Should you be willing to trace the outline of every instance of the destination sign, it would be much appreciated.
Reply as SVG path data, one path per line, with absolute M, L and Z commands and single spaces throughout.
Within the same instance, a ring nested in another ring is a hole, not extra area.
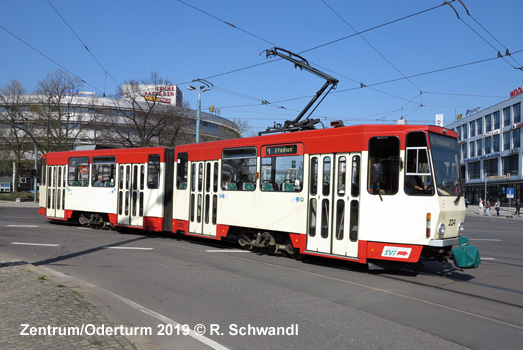
M 297 145 L 283 145 L 281 146 L 270 146 L 266 147 L 266 155 L 269 156 L 283 155 L 296 154 L 297 152 Z

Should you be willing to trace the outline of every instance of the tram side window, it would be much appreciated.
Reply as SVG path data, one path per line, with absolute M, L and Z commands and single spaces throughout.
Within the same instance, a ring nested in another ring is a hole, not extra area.
M 405 178 L 404 180 L 405 192 L 410 195 L 433 195 L 433 187 L 434 189 L 429 160 L 426 136 L 424 132 L 412 132 L 407 135 L 406 140 Z
M 89 187 L 90 161 L 89 157 L 74 157 L 69 159 L 68 166 L 68 185 L 70 186 Z
M 178 154 L 177 165 L 177 173 L 176 188 L 179 189 L 183 190 L 187 189 L 188 173 L 188 154 L 186 153 L 180 153 Z
M 254 191 L 256 187 L 257 151 L 255 147 L 247 147 L 245 148 L 239 148 L 223 150 L 222 159 L 222 167 L 221 174 L 222 182 L 221 187 L 223 190 Z
M 373 194 L 392 195 L 397 193 L 399 185 L 400 143 L 399 138 L 395 136 L 384 136 L 382 137 L 374 137 L 369 140 L 369 169 L 368 167 L 369 176 L 367 189 L 369 193 Z M 372 174 L 379 171 L 379 181 L 373 178 Z
M 93 157 L 93 164 L 92 179 L 91 179 L 93 187 L 114 187 L 115 183 L 116 161 L 115 157 Z
M 298 155 L 294 156 L 283 156 L 263 157 L 261 161 L 261 187 L 262 191 L 299 192 L 302 190 L 303 184 L 303 175 L 304 159 L 303 155 Z
M 152 154 L 148 156 L 148 164 L 147 187 L 150 189 L 155 189 L 159 188 L 160 166 L 160 159 L 161 159 L 159 154 Z

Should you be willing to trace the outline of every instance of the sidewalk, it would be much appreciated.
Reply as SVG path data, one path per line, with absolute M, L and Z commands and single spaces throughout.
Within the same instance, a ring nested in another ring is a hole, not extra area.
M 495 209 L 494 209 L 492 205 L 491 204 L 491 208 L 489 217 L 493 217 L 498 218 L 521 220 L 523 219 L 523 215 L 514 215 L 515 211 L 515 207 L 513 206 L 509 208 L 508 206 L 502 206 L 500 209 L 500 213 L 498 217 Z M 479 206 L 477 205 L 469 205 L 467 209 L 467 215 L 475 215 L 479 216 Z M 482 213 L 481 216 L 485 216 L 485 212 Z
M 40 272 L 34 266 L 21 261 L 0 255 L 0 349 L 46 349 L 63 350 L 77 349 L 81 350 L 108 349 L 136 350 L 138 348 L 122 335 L 97 335 L 96 331 L 102 328 L 120 326 L 111 324 L 103 315 L 78 292 L 54 281 Z M 82 326 L 86 327 L 83 335 L 76 335 Z M 74 335 L 60 335 L 68 333 Z

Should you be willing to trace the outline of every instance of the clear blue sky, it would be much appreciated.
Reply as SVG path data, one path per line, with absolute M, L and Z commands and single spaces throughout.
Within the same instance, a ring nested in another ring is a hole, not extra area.
M 85 81 L 84 90 L 110 95 L 116 93 L 116 86 L 127 80 L 148 78 L 152 71 L 178 85 L 193 109 L 198 95 L 186 88 L 193 79 L 205 78 L 217 87 L 202 95 L 202 110 L 216 106 L 224 118 L 247 120 L 253 134 L 276 122 L 294 118 L 324 82 L 322 78 L 294 68 L 290 62 L 274 58 L 268 59 L 261 52 L 276 46 L 301 54 L 313 66 L 339 79 L 337 89 L 327 96 L 314 113 L 327 125 L 332 120 L 344 120 L 346 125 L 366 123 L 393 123 L 402 116 L 411 124 L 434 124 L 436 113 L 444 114 L 444 123 L 448 124 L 459 114 L 479 105 L 482 109 L 508 98 L 511 90 L 523 85 L 523 71 L 518 69 L 523 63 L 523 0 L 476 1 L 464 0 L 471 17 L 458 1 L 451 2 L 461 19 L 449 5 L 440 6 L 443 0 L 357 1 L 335 0 L 275 0 L 256 1 L 234 0 L 184 0 L 128 1 L 3 0 L 0 6 L 0 86 L 16 78 L 32 93 L 37 82 L 60 67 L 45 55 Z M 504 56 L 507 48 L 514 54 L 510 57 L 496 58 L 498 49 Z M 74 34 L 58 14 L 73 28 Z M 262 105 L 261 100 L 270 101 L 270 105 Z M 352 36 L 356 30 L 364 34 Z M 84 47 L 85 43 L 96 60 Z

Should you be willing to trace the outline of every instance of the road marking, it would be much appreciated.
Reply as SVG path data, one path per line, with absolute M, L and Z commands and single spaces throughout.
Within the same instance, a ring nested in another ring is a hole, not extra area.
M 493 258 L 487 258 L 481 257 L 481 260 L 492 260 L 493 261 L 497 259 Z
M 165 324 L 170 324 L 177 329 L 182 329 L 183 323 L 179 323 L 161 314 L 147 308 L 124 297 L 114 293 L 99 286 L 76 278 L 47 267 L 43 267 L 43 269 L 50 271 L 56 276 L 70 280 L 79 282 L 87 287 L 96 289 L 102 292 L 112 296 L 135 309 L 144 313 L 160 321 Z M 218 343 L 211 339 L 197 333 L 193 330 L 189 330 L 189 336 L 214 349 L 219 350 L 230 350 L 230 349 Z
M 5 225 L 8 227 L 18 227 L 33 228 L 40 227 L 37 225 Z
M 103 249 L 112 249 L 129 250 L 152 250 L 155 248 L 137 247 L 126 247 L 108 246 L 104 246 Z
M 503 241 L 500 239 L 471 239 L 473 238 L 469 239 L 471 241 Z
M 37 246 L 41 246 L 56 247 L 61 245 L 59 244 L 50 244 L 36 243 L 18 242 L 13 242 L 10 244 L 15 245 L 22 245 Z
M 205 250 L 205 252 L 212 253 L 248 253 L 251 251 L 245 250 L 240 250 L 234 249 L 230 250 L 219 249 L 215 250 Z

